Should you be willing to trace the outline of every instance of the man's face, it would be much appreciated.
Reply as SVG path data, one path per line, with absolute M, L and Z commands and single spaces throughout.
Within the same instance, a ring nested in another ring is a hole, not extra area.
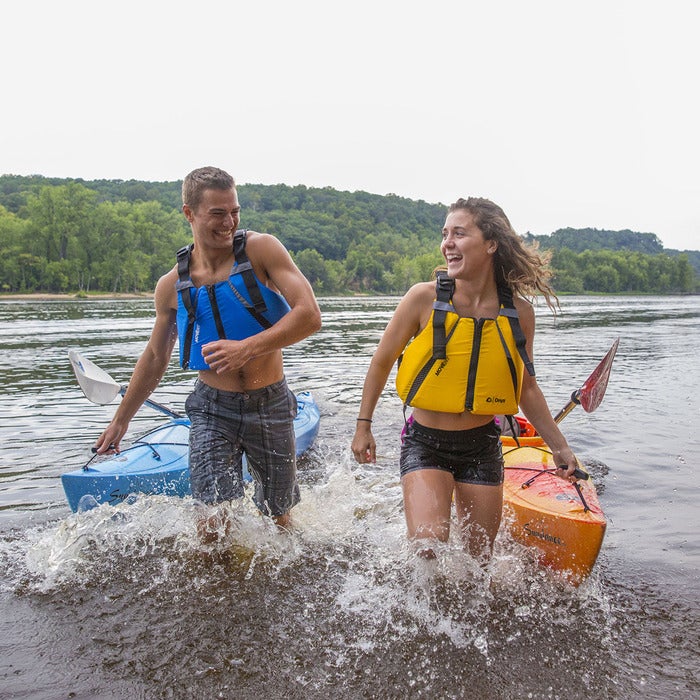
M 234 234 L 240 222 L 240 207 L 235 188 L 228 190 L 208 189 L 204 191 L 201 201 L 195 210 L 185 204 L 183 211 L 192 228 L 196 244 L 209 247 L 227 247 L 231 248 Z

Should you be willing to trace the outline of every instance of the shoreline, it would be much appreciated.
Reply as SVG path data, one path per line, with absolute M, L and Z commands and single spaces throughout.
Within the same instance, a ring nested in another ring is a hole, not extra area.
M 120 299 L 153 299 L 153 292 L 133 293 L 112 293 L 104 292 L 88 293 L 87 295 L 76 293 L 40 293 L 0 293 L 0 301 L 7 300 L 75 300 L 82 301 L 97 300 Z
M 153 299 L 155 292 L 127 293 L 120 293 L 98 292 L 85 294 L 75 293 L 0 293 L 0 301 L 10 300 L 59 301 L 126 300 Z M 613 297 L 638 296 L 663 297 L 688 296 L 697 296 L 698 292 L 677 292 L 664 294 L 648 292 L 625 292 L 609 293 L 605 292 L 559 293 L 559 297 L 579 296 L 590 297 L 598 297 L 609 296 Z M 401 294 L 374 294 L 362 292 L 354 292 L 347 294 L 331 294 L 326 298 L 345 297 L 394 297 L 401 296 Z

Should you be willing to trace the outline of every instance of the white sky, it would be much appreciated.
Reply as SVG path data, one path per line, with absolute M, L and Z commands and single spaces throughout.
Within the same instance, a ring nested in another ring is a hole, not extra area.
M 487 196 L 502 206 L 519 232 L 547 233 L 566 226 L 655 232 L 667 248 L 700 249 L 700 3 L 695 0 L 455 0 L 450 2 L 305 0 L 228 2 L 37 0 L 3 4 L 1 41 L 0 173 L 93 179 L 178 180 L 195 167 L 211 164 L 227 169 L 240 183 L 303 184 L 402 196 L 447 204 L 464 195 Z

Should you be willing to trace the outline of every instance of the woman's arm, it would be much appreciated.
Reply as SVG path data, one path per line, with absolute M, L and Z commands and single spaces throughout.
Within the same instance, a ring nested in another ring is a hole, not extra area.
M 358 418 L 355 434 L 351 446 L 355 459 L 360 463 L 376 461 L 376 443 L 372 434 L 370 421 L 393 366 L 411 338 L 418 334 L 429 316 L 435 288 L 433 283 L 421 283 L 412 287 L 399 303 L 384 332 L 370 363 L 364 383 Z
M 527 418 L 552 451 L 554 463 L 557 467 L 564 467 L 564 470 L 559 470 L 558 475 L 571 481 L 577 480 L 572 474 L 578 465 L 577 459 L 552 416 L 550 409 L 535 377 L 525 371 L 520 400 L 520 407 Z M 528 355 L 533 359 L 533 345 L 535 329 L 535 315 L 532 305 L 521 299 L 516 299 L 516 305 L 519 314 L 521 327 L 525 335 Z

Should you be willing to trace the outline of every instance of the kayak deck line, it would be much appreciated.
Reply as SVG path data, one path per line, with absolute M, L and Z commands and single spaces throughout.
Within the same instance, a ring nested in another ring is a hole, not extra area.
M 187 418 L 177 416 L 141 435 L 130 445 L 118 453 L 94 455 L 83 467 L 61 475 L 62 484 L 70 507 L 73 512 L 87 510 L 102 504 L 116 505 L 128 499 L 131 494 L 158 495 L 185 497 L 191 495 L 189 476 L 189 440 L 190 424 Z M 294 419 L 297 458 L 311 449 L 319 432 L 320 422 L 320 410 L 309 390 L 296 394 L 298 411 Z M 243 454 L 243 476 L 245 483 L 252 480 L 247 468 L 247 461 Z
M 532 431 L 525 437 L 514 438 L 509 436 L 501 436 L 504 458 L 504 510 L 507 515 L 504 522 L 514 540 L 525 545 L 534 552 L 540 564 L 562 575 L 574 585 L 578 585 L 590 574 L 599 553 L 607 524 L 594 484 L 588 479 L 572 483 L 556 475 L 557 466 L 553 462 L 552 453 L 542 438 Z
M 530 472 L 534 472 L 533 476 L 526 480 L 521 484 L 521 488 L 525 489 L 530 487 L 535 481 L 537 479 L 544 474 L 551 474 L 556 475 L 557 468 L 543 469 L 532 467 L 511 465 L 513 466 L 504 466 L 505 469 L 525 471 Z M 587 503 L 582 490 L 577 481 L 572 484 L 575 489 L 580 500 L 586 512 L 590 510 L 590 508 Z M 541 451 L 547 455 L 552 456 L 552 454 L 549 450 L 542 449 Z M 515 447 L 511 452 L 515 451 L 520 448 Z

